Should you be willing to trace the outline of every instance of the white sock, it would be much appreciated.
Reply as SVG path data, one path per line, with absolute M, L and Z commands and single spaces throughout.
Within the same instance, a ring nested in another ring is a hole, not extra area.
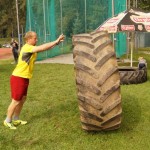
M 9 123 L 13 120 L 10 118 L 6 117 L 5 121 L 8 123 Z
M 14 115 L 13 120 L 19 120 L 19 116 L 15 116 Z

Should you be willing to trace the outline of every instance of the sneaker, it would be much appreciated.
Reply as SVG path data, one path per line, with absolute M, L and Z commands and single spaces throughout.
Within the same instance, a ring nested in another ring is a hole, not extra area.
M 14 130 L 17 129 L 13 124 L 14 123 L 9 122 L 11 123 L 7 123 L 4 119 L 4 126 L 8 127 L 9 128 Z
M 17 120 L 13 120 L 12 122 L 14 126 L 22 125 L 26 125 L 27 123 L 27 121 Z

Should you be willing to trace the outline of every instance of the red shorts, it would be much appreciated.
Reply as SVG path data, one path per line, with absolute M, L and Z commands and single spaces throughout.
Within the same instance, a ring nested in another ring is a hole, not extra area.
M 11 93 L 11 98 L 18 101 L 22 100 L 23 96 L 26 96 L 27 94 L 28 87 L 29 83 L 29 79 L 19 77 L 11 75 L 13 76 L 10 77 L 10 81 Z

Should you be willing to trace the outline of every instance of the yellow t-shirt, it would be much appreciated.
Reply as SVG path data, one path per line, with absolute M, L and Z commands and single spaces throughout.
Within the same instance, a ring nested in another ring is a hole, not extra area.
M 37 55 L 37 53 L 32 53 L 32 48 L 33 50 L 34 46 L 27 44 L 25 44 L 22 48 L 20 52 L 19 59 L 18 58 L 18 63 L 12 74 L 12 75 L 17 76 L 24 78 L 28 78 L 28 79 L 32 77 L 33 71 L 34 62 L 35 62 Z

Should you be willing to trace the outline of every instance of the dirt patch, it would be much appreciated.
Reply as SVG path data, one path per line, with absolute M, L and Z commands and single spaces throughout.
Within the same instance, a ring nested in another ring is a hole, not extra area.
M 13 58 L 12 49 L 10 48 L 0 48 L 0 60 L 4 59 L 8 59 Z

